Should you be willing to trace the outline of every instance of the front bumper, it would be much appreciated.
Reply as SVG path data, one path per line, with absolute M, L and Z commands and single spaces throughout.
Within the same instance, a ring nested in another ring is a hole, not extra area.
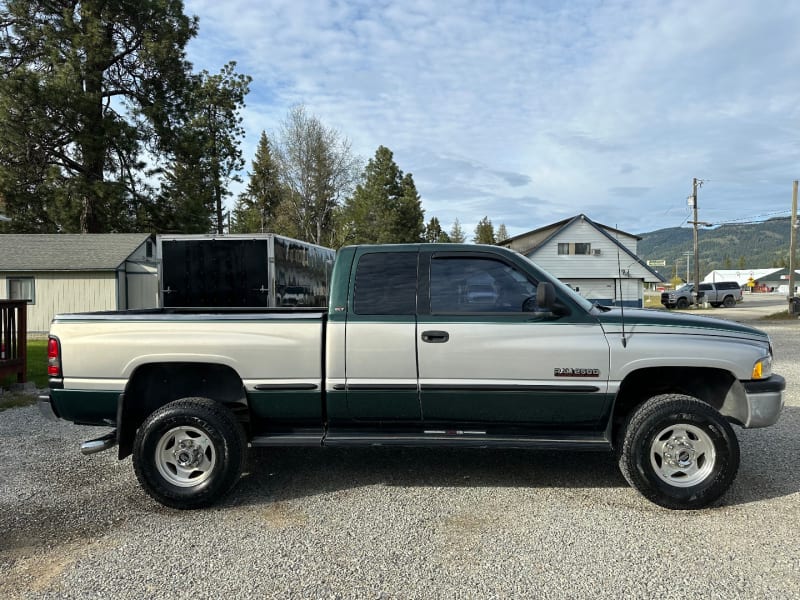
M 744 388 L 747 400 L 747 417 L 741 420 L 744 428 L 756 428 L 769 426 L 776 423 L 784 406 L 784 391 L 787 384 L 782 376 L 773 374 L 765 380 L 753 381 L 743 381 L 742 384 Z

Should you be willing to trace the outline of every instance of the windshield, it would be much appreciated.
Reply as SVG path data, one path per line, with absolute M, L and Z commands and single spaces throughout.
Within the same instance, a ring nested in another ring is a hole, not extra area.
M 685 291 L 691 291 L 693 286 L 692 284 L 686 283 L 688 284 L 683 284 L 683 285 L 676 289 L 676 291 L 680 292 Z

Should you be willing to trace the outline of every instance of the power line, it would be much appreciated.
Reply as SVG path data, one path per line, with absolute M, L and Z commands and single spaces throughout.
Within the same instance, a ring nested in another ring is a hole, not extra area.
M 788 216 L 791 211 L 787 209 L 785 210 L 777 211 L 749 217 L 745 217 L 727 220 L 716 223 L 713 225 L 721 225 L 738 223 L 739 224 L 753 224 L 760 223 L 765 218 L 773 216 L 786 214 Z

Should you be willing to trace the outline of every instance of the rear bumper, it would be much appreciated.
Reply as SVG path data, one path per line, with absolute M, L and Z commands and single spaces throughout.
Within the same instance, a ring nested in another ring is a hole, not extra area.
M 785 403 L 784 392 L 786 385 L 785 379 L 779 375 L 774 374 L 764 381 L 746 381 L 742 382 L 747 397 L 748 413 L 747 417 L 742 423 L 745 428 L 756 428 L 769 426 L 777 422 Z
M 48 395 L 40 395 L 38 398 L 38 405 L 40 413 L 47 419 L 53 421 L 57 421 L 59 419 L 53 408 L 50 396 Z

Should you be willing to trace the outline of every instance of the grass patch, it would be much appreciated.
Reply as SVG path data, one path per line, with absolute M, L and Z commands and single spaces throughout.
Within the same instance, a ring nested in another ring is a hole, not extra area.
M 48 386 L 47 363 L 47 339 L 29 339 L 27 342 L 27 381 L 35 383 L 38 388 L 45 388 Z M 0 388 L 7 388 L 13 385 L 16 381 L 16 377 L 12 375 L 5 378 L 0 379 Z
M 798 315 L 794 314 L 789 314 L 788 310 L 784 310 L 779 312 L 764 316 L 758 320 L 786 320 L 795 321 L 799 319 Z
M 42 388 L 48 387 L 49 381 L 47 371 L 47 349 L 48 339 L 37 339 L 33 340 L 29 339 L 27 347 L 27 379 L 36 383 L 37 387 Z
M 10 408 L 22 407 L 31 405 L 37 402 L 37 397 L 31 395 L 12 392 L 5 392 L 0 395 L 0 412 Z

